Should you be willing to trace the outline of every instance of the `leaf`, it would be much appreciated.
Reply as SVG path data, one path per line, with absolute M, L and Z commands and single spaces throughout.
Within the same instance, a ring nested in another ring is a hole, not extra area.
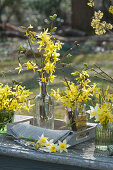
M 19 26 L 23 29 L 25 29 L 27 27 L 21 26 Z
M 52 30 L 52 32 L 55 32 L 57 29 L 57 27 L 54 27 Z
M 25 52 L 25 48 L 21 45 L 19 47 L 19 52 Z
M 49 16 L 50 20 L 53 21 L 56 19 L 57 15 L 57 14 L 52 15 L 54 16 Z
M 86 63 L 84 63 L 84 65 L 88 70 L 88 64 Z

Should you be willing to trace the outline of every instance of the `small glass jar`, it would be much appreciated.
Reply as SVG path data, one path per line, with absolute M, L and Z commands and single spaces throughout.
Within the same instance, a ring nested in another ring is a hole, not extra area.
M 66 119 L 66 124 L 70 125 L 70 126 L 73 131 L 82 130 L 87 127 L 87 114 L 85 112 L 84 108 L 82 108 L 82 112 L 80 112 L 80 111 L 76 106 L 75 110 L 72 110 L 72 108 L 67 108 L 66 110 L 65 121 Z
M 113 145 L 113 125 L 109 124 L 107 125 L 109 126 L 103 127 L 100 123 L 98 124 L 97 125 L 95 131 L 95 148 L 99 150 L 107 150 L 107 146 L 109 145 Z
M 40 94 L 36 96 L 35 101 L 35 106 L 34 121 L 34 125 L 49 129 L 54 129 L 54 116 L 53 112 L 54 106 L 53 98 L 47 93 L 47 84 L 42 82 L 39 83 L 40 87 Z
M 12 110 L 0 110 L 0 133 L 6 133 L 7 131 L 7 124 L 10 123 L 14 122 L 14 111 Z
M 77 130 L 81 130 L 86 129 L 87 125 L 87 119 L 88 121 L 87 114 L 86 113 L 82 113 L 81 115 L 80 112 L 78 116 L 75 120 L 77 128 Z

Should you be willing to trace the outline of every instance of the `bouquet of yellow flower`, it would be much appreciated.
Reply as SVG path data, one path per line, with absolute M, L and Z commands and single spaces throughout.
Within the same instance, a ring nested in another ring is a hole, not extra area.
M 57 103 L 60 100 L 65 107 L 65 108 L 69 109 L 70 114 L 69 116 L 70 122 L 72 129 L 72 130 L 76 130 L 75 123 L 76 117 L 78 116 L 77 109 L 79 110 L 79 114 L 83 114 L 84 106 L 84 102 L 91 100 L 92 97 L 95 93 L 97 89 L 96 84 L 89 85 L 90 81 L 88 77 L 90 77 L 89 76 L 86 71 L 82 71 L 82 73 L 78 72 L 72 73 L 73 76 L 78 76 L 74 79 L 76 80 L 76 84 L 75 84 L 72 82 L 65 80 L 64 84 L 66 88 L 66 90 L 62 92 L 61 93 L 59 89 L 56 91 L 52 89 L 52 91 L 51 95 L 53 95 L 56 99 Z
M 108 92 L 109 88 L 108 86 L 106 90 L 99 90 L 97 96 L 96 94 L 96 99 L 98 99 L 96 103 L 96 106 L 90 106 L 90 110 L 86 111 L 90 114 L 90 118 L 92 118 L 94 117 L 97 124 L 95 132 L 95 147 L 100 150 L 106 150 L 108 145 L 112 145 L 113 141 L 113 125 L 112 127 L 113 119 L 113 94 L 112 94 Z
M 47 83 L 48 81 L 53 82 L 53 81 L 55 77 L 54 73 L 55 71 L 56 64 L 59 59 L 60 53 L 57 52 L 62 48 L 62 43 L 58 40 L 55 39 L 54 35 L 52 35 L 52 31 L 53 33 L 56 29 L 56 27 L 50 29 L 50 32 L 48 28 L 45 31 L 38 34 L 35 32 L 30 30 L 34 27 L 30 25 L 30 26 L 26 28 L 27 27 L 22 27 L 25 31 L 26 32 L 25 35 L 26 35 L 28 39 L 29 45 L 33 54 L 34 60 L 36 61 L 33 61 L 29 60 L 28 62 L 23 64 L 19 63 L 19 67 L 16 69 L 19 69 L 19 74 L 24 67 L 25 67 L 28 69 L 32 69 L 35 73 L 35 70 L 37 70 L 39 74 L 41 82 Z M 37 47 L 39 54 L 40 52 L 41 58 L 40 56 L 40 61 L 41 62 L 37 61 L 37 56 L 36 58 L 34 51 L 33 53 L 32 45 L 36 42 L 38 45 L 38 49 Z M 55 13 L 52 17 L 51 15 L 50 17 L 52 24 L 55 19 L 57 15 Z
M 96 98 L 98 99 L 95 107 L 90 106 L 90 110 L 86 111 L 90 114 L 90 118 L 96 117 L 95 118 L 96 122 L 100 122 L 101 125 L 106 128 L 110 122 L 111 125 L 113 122 L 113 103 L 112 105 L 113 101 L 113 94 L 112 94 L 108 92 L 109 88 L 109 85 L 106 90 L 101 90 L 103 91 L 99 90 L 98 93 L 97 95 L 96 93 Z
M 14 112 L 17 111 L 21 111 L 21 109 L 26 109 L 28 112 L 29 110 L 32 106 L 30 103 L 30 101 L 28 101 L 28 97 L 30 96 L 31 92 L 28 91 L 30 90 L 26 90 L 25 87 L 20 86 L 22 85 L 14 85 L 11 87 L 10 87 L 7 85 L 3 86 L 3 84 L 0 84 L 0 129 L 5 127 L 5 126 L 7 123 L 12 121 L 12 117 L 14 116 Z
M 51 26 L 50 31 L 48 28 L 39 34 L 33 31 L 32 32 L 33 26 L 30 25 L 29 27 L 21 27 L 25 30 L 25 34 L 28 40 L 28 43 L 32 52 L 34 60 L 33 61 L 29 60 L 25 63 L 21 64 L 23 63 L 19 62 L 19 67 L 17 68 L 15 68 L 19 70 L 19 74 L 25 67 L 27 70 L 31 69 L 35 72 L 37 72 L 39 73 L 39 77 L 40 83 L 39 82 L 40 88 L 40 95 L 37 95 L 35 99 L 35 112 L 34 116 L 36 121 L 35 120 L 35 125 L 41 126 L 46 128 L 51 124 L 51 127 L 48 128 L 53 128 L 53 123 L 49 123 L 48 122 L 49 120 L 54 121 L 53 118 L 53 102 L 50 96 L 47 92 L 47 86 L 48 82 L 53 82 L 55 75 L 54 75 L 57 62 L 57 61 L 61 60 L 59 59 L 60 53 L 58 52 L 62 47 L 62 43 L 58 40 L 56 40 L 53 34 L 53 33 L 56 29 L 56 27 L 53 28 L 52 26 L 55 19 L 57 15 L 55 14 L 52 16 L 50 16 L 51 24 Z M 38 50 L 39 57 L 37 58 L 36 54 L 35 56 L 34 44 L 38 44 L 37 47 L 36 51 Z M 45 125 L 48 124 L 47 126 Z

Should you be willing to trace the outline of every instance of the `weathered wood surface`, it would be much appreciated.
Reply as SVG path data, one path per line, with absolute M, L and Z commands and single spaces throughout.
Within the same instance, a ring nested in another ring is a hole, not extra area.
M 33 150 L 30 149 L 26 147 L 21 146 L 11 139 L 7 138 L 5 134 L 1 134 L 0 137 L 0 155 L 11 156 L 21 158 L 25 158 L 33 160 L 41 161 L 51 163 L 61 164 L 66 165 L 70 165 L 87 168 L 98 169 L 106 170 L 107 169 L 113 169 L 113 157 L 108 156 L 108 153 L 106 152 L 95 151 L 95 149 L 94 140 L 92 140 L 79 144 L 74 147 L 70 149 L 68 149 L 68 153 L 46 153 Z
M 51 163 L 66 165 L 72 165 L 76 167 L 90 168 L 95 169 L 105 170 L 108 169 L 112 170 L 113 168 L 113 158 L 112 156 L 108 156 L 108 152 L 106 151 L 99 151 L 95 150 L 95 146 L 94 139 L 88 141 L 77 145 L 72 148 L 68 149 L 68 153 L 47 153 L 40 151 L 41 152 L 37 151 L 22 146 L 18 144 L 13 140 L 6 137 L 6 134 L 0 134 L 0 155 L 11 156 L 19 158 L 27 158 L 29 161 L 29 159 L 34 160 Z M 16 123 L 20 121 L 21 120 L 25 121 L 26 120 L 31 121 L 32 119 L 32 115 L 31 117 L 27 116 L 26 117 L 24 116 L 18 115 L 20 116 L 16 116 L 15 119 Z

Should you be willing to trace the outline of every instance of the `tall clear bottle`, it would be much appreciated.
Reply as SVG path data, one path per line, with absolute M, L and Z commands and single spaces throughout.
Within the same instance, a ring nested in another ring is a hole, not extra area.
M 47 92 L 47 84 L 42 82 L 39 82 L 40 87 L 40 91 L 39 95 L 36 96 L 35 101 L 35 106 L 34 121 L 34 125 L 49 129 L 54 129 L 54 112 L 53 114 L 54 107 L 54 103 L 53 99 Z

